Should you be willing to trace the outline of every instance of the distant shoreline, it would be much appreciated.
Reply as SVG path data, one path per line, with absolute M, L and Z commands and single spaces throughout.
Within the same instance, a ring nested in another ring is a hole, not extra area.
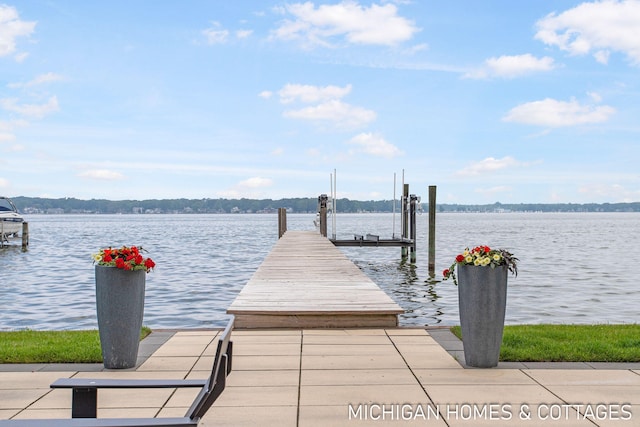
M 174 199 L 126 200 L 114 201 L 102 199 L 83 200 L 72 198 L 36 198 L 19 196 L 11 198 L 21 212 L 25 214 L 195 214 L 237 213 L 268 214 L 276 213 L 278 208 L 286 208 L 289 213 L 317 213 L 317 198 L 291 198 L 275 200 L 269 199 Z M 570 203 L 525 203 L 513 204 L 496 202 L 492 204 L 463 204 L 437 203 L 437 213 L 454 212 L 462 213 L 479 212 L 503 213 L 516 212 L 640 212 L 640 202 L 622 203 L 588 203 L 584 204 Z M 393 213 L 393 200 L 369 201 L 361 201 L 346 199 L 337 199 L 337 213 Z M 399 212 L 400 201 L 396 199 L 396 212 Z M 428 211 L 428 204 L 423 202 L 422 207 L 424 211 Z

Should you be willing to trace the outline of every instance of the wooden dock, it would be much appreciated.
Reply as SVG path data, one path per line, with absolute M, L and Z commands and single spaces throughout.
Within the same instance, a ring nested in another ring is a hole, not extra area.
M 228 309 L 227 313 L 235 315 L 237 328 L 300 328 L 381 327 L 393 327 L 398 325 L 398 315 L 405 311 L 397 304 L 326 238 L 314 231 L 287 231 L 277 243 Z

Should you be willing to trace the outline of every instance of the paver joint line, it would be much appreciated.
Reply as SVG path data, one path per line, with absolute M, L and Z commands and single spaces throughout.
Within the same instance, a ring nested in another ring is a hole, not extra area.
M 296 426 L 299 426 L 300 422 L 300 409 L 301 395 L 302 373 L 302 360 L 304 341 L 305 335 L 301 329 L 300 344 L 300 352 L 299 363 L 298 376 L 297 399 L 296 422 Z
M 400 356 L 403 360 L 406 366 L 409 370 L 414 378 L 425 394 L 427 398 L 432 405 L 436 405 L 426 389 L 424 385 L 420 380 L 407 361 L 402 353 L 398 348 L 396 344 L 385 329 L 385 334 Z
M 561 398 L 560 396 L 555 393 L 531 375 L 530 375 L 526 372 L 524 370 L 520 369 L 521 372 L 525 375 L 532 379 L 534 382 L 540 386 L 545 390 L 553 395 L 565 404 L 566 404 L 570 403 Z

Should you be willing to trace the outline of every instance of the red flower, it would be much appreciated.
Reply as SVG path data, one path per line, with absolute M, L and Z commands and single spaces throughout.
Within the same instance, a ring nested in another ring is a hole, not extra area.
M 449 269 L 445 269 L 443 272 L 443 276 L 446 277 L 448 277 L 450 273 L 450 270 Z
M 465 258 L 462 254 L 458 254 L 460 255 L 457 255 L 455 259 L 457 263 L 458 262 L 462 262 L 466 259 Z
M 99 254 L 94 254 L 94 262 L 96 262 L 100 265 L 115 266 L 117 268 L 130 271 L 141 270 L 145 270 L 148 272 L 155 267 L 155 263 L 150 259 L 145 257 L 140 253 L 142 248 L 134 246 L 129 247 L 123 246 L 117 249 L 110 248 L 102 249 Z

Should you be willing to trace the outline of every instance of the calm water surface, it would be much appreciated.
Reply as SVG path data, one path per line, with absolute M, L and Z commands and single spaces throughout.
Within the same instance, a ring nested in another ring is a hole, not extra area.
M 30 225 L 30 246 L 27 252 L 21 252 L 19 242 L 0 250 L 0 330 L 25 329 L 96 329 L 94 275 L 91 254 L 101 247 L 137 244 L 146 248 L 159 267 L 148 275 L 144 323 L 152 328 L 220 327 L 227 320 L 226 309 L 262 261 L 277 239 L 277 215 L 35 215 L 27 218 Z M 640 323 L 640 289 L 632 267 L 640 232 L 640 213 L 537 213 L 459 214 L 448 213 L 437 215 L 436 279 L 463 247 L 484 244 L 511 250 L 520 260 L 518 277 L 509 277 L 507 323 Z M 457 289 L 451 282 L 434 283 L 427 270 L 427 214 L 418 218 L 418 249 L 416 266 L 400 262 L 400 248 L 341 248 L 344 253 L 407 311 L 400 319 L 402 325 L 458 324 Z M 393 216 L 389 214 L 339 214 L 336 223 L 337 237 L 352 238 L 352 234 L 374 233 L 388 239 L 393 233 Z M 288 229 L 312 230 L 314 215 L 288 214 Z M 396 235 L 400 228 L 396 217 Z

